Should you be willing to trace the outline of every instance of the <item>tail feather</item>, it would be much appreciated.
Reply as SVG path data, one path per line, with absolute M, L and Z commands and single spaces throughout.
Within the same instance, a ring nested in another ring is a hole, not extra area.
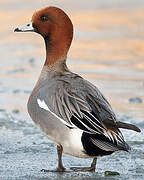
M 116 123 L 116 127 L 118 128 L 122 128 L 136 131 L 137 132 L 141 132 L 141 130 L 137 127 L 134 125 L 128 123 L 120 122 L 120 121 Z

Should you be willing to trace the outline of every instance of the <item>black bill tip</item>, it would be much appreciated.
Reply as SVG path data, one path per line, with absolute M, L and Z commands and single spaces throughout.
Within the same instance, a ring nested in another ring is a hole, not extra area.
M 22 31 L 18 28 L 14 29 L 14 32 L 18 32 Z

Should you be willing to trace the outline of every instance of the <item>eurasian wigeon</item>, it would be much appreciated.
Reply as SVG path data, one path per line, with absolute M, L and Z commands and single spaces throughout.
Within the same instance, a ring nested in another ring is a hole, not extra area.
M 22 27 L 16 28 L 15 31 L 26 32 L 30 31 L 39 33 L 44 38 L 46 49 L 46 60 L 37 83 L 30 96 L 28 102 L 28 111 L 32 119 L 45 135 L 57 145 L 58 159 L 58 167 L 55 171 L 62 172 L 66 171 L 62 163 L 62 152 L 74 156 L 84 158 L 93 158 L 93 161 L 90 167 L 72 169 L 76 171 L 94 171 L 96 167 L 96 163 L 97 157 L 109 155 L 116 151 L 122 150 L 125 151 L 129 151 L 130 149 L 129 145 L 125 142 L 122 134 L 119 129 L 120 128 L 128 129 L 140 132 L 140 129 L 133 125 L 117 121 L 116 117 L 109 103 L 96 86 L 69 70 L 66 64 L 67 54 L 70 47 L 73 36 L 73 26 L 71 21 L 64 11 L 56 7 L 45 7 L 35 12 L 30 23 Z

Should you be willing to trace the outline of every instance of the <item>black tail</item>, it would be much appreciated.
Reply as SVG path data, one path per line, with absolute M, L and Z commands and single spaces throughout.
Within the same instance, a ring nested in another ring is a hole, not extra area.
M 141 132 L 141 130 L 137 127 L 134 125 L 122 122 L 117 122 L 116 125 L 117 128 L 122 128 L 136 131 L 137 132 Z

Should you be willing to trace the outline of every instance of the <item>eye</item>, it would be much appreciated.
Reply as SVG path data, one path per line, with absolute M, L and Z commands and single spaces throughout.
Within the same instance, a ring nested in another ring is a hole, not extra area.
M 43 15 L 40 17 L 41 21 L 47 21 L 48 19 L 49 18 L 45 15 Z

